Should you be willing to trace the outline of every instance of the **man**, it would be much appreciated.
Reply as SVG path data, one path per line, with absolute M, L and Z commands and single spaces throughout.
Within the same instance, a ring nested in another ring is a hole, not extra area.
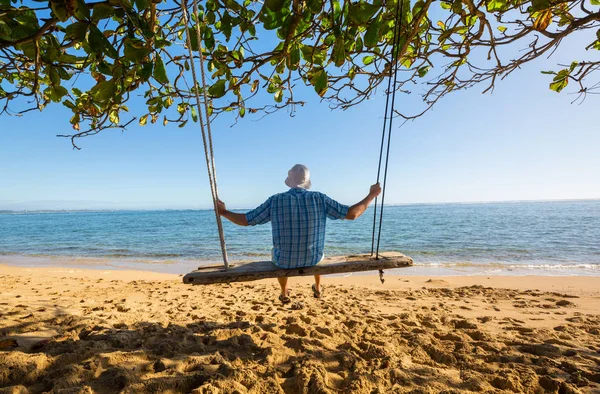
M 286 269 L 313 266 L 322 260 L 324 255 L 326 218 L 354 220 L 363 214 L 369 205 L 382 191 L 379 183 L 372 185 L 368 194 L 365 198 L 353 206 L 349 206 L 341 204 L 322 193 L 309 191 L 311 186 L 310 173 L 306 166 L 297 164 L 289 171 L 285 184 L 290 187 L 289 191 L 271 196 L 267 201 L 255 209 L 245 214 L 228 211 L 222 201 L 218 202 L 219 214 L 237 225 L 243 226 L 264 224 L 270 221 L 272 225 L 272 235 L 273 239 L 272 262 L 279 267 Z M 287 287 L 288 277 L 278 278 L 281 289 L 280 301 L 285 304 L 290 302 L 289 293 Z M 322 291 L 320 284 L 320 275 L 314 275 L 315 283 L 312 287 L 315 298 L 320 298 Z

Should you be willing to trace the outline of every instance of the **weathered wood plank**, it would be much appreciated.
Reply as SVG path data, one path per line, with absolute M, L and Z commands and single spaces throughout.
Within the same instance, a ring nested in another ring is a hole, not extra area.
M 384 269 L 400 268 L 412 266 L 413 262 L 411 258 L 396 252 L 386 252 L 379 255 L 379 259 L 366 255 L 343 256 L 326 258 L 316 266 L 291 269 L 281 269 L 269 261 L 261 261 L 238 264 L 226 271 L 223 267 L 198 270 L 185 275 L 183 279 L 183 283 L 196 285 L 207 284 L 252 281 L 269 278 L 303 276 L 309 276 L 317 274 L 330 274 L 369 271 Z

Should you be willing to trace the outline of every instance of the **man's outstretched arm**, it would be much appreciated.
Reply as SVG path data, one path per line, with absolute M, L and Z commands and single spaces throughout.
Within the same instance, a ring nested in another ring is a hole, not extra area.
M 235 224 L 242 226 L 248 226 L 248 222 L 245 214 L 237 213 L 226 210 L 226 205 L 219 199 L 217 205 L 219 215 L 224 217 Z
M 358 218 L 364 213 L 368 206 L 381 192 L 381 188 L 379 182 L 370 187 L 369 193 L 364 199 L 350 207 L 346 216 L 345 219 L 349 220 L 353 220 Z

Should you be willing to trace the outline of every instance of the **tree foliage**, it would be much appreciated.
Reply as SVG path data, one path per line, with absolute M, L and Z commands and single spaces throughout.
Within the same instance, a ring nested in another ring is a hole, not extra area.
M 263 0 L 202 0 L 196 13 L 191 0 L 186 5 L 191 13 L 189 21 L 178 1 L 144 0 L 114 0 L 87 2 L 83 0 L 18 1 L 0 0 L 0 114 L 19 115 L 32 110 L 41 110 L 52 103 L 60 103 L 71 110 L 72 140 L 110 128 L 124 127 L 136 120 L 141 124 L 174 122 L 183 127 L 189 120 L 197 121 L 198 116 L 191 104 L 197 88 L 190 77 L 190 60 L 187 54 L 188 33 L 196 63 L 201 48 L 208 75 L 209 117 L 232 111 L 238 118 L 253 113 L 268 113 L 302 104 L 295 96 L 295 86 L 302 84 L 312 86 L 316 94 L 335 108 L 347 109 L 370 97 L 390 73 L 396 57 L 399 69 L 399 78 L 393 89 L 405 93 L 417 92 L 422 99 L 424 112 L 409 114 L 398 110 L 398 115 L 408 118 L 419 116 L 448 93 L 481 84 L 484 92 L 493 89 L 496 82 L 536 58 L 549 56 L 566 37 L 578 31 L 591 30 L 593 38 L 581 45 L 590 52 L 590 59 L 573 63 L 551 73 L 550 89 L 560 92 L 571 83 L 583 97 L 600 86 L 589 78 L 600 65 L 597 52 L 600 48 L 600 0 Z M 130 114 L 127 105 L 134 95 L 143 97 L 145 107 Z M 400 23 L 400 38 L 396 56 L 391 54 L 395 23 Z M 396 1 L 401 1 L 402 16 L 396 19 Z

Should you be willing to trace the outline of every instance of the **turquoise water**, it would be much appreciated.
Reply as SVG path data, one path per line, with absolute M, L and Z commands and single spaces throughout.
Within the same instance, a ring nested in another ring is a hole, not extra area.
M 414 273 L 427 268 L 450 274 L 504 274 L 511 273 L 600 275 L 600 200 L 580 201 L 483 203 L 477 204 L 427 204 L 392 206 L 386 207 L 381 244 L 381 250 L 398 250 L 412 257 L 415 263 Z M 34 212 L 7 212 L 0 214 L 0 262 L 35 265 L 69 261 L 77 265 L 94 265 L 100 267 L 125 267 L 182 273 L 199 264 L 220 259 L 220 252 L 213 211 L 174 210 L 168 211 Z M 328 221 L 327 254 L 334 255 L 370 252 L 372 223 L 372 210 L 355 221 Z M 244 229 L 226 222 L 225 231 L 230 259 L 263 259 L 269 257 L 271 238 L 269 225 Z

